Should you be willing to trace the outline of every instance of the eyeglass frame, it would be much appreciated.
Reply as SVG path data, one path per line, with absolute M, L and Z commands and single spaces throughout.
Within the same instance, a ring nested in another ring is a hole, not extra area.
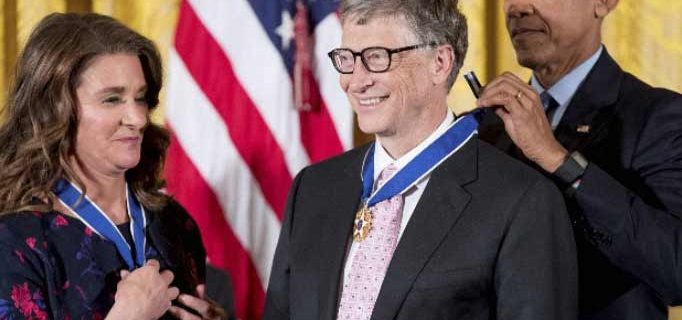
M 358 56 L 360 57 L 362 63 L 366 70 L 372 73 L 382 73 L 387 72 L 390 68 L 392 64 L 392 55 L 398 53 L 422 48 L 427 47 L 435 47 L 439 45 L 437 42 L 432 42 L 428 43 L 425 43 L 402 47 L 391 49 L 385 47 L 377 46 L 368 47 L 363 49 L 359 52 L 354 51 L 348 48 L 336 48 L 327 53 L 332 63 L 337 72 L 341 74 L 352 74 L 355 69 L 355 62 Z M 379 49 L 385 50 L 388 54 L 388 63 L 385 69 L 378 71 L 371 70 L 363 54 L 368 50 L 374 50 Z M 353 58 L 353 70 L 349 72 L 342 72 L 339 67 L 336 63 L 334 59 L 334 53 L 341 50 L 347 51 L 352 54 Z

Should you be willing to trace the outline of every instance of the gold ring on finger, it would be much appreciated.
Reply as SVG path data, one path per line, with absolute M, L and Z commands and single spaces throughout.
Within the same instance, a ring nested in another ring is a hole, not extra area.
M 515 96 L 515 97 L 520 103 L 520 100 L 523 96 L 523 94 L 521 90 L 519 90 Z

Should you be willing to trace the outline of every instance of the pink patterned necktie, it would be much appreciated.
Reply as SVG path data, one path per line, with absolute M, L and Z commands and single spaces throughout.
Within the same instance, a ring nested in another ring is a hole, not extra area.
M 359 243 L 346 280 L 343 286 L 337 319 L 350 319 L 355 320 L 370 319 L 372 312 L 389 264 L 396 247 L 402 218 L 403 204 L 403 195 L 397 195 L 391 198 L 378 203 L 370 209 L 372 213 L 372 227 L 365 239 Z M 392 163 L 380 173 L 377 188 L 385 183 L 398 169 Z

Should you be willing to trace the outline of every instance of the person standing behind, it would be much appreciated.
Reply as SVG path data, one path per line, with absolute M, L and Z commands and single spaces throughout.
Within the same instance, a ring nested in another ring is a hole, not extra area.
M 481 124 L 481 138 L 534 166 L 537 170 L 551 177 L 562 190 L 574 225 L 579 257 L 580 319 L 667 319 L 667 306 L 682 304 L 682 165 L 682 96 L 675 92 L 650 86 L 622 70 L 601 43 L 602 20 L 617 6 L 618 0 L 505 0 L 504 7 L 507 28 L 519 63 L 534 72 L 529 83 L 507 72 L 487 84 L 478 102 L 479 107 L 495 108 Z
M 342 47 L 328 53 L 340 76 L 340 84 L 357 116 L 360 129 L 375 136 L 375 142 L 355 149 L 335 158 L 306 168 L 298 174 L 292 186 L 267 290 L 264 319 L 494 319 L 552 320 L 575 319 L 577 312 L 576 256 L 571 226 L 560 193 L 546 178 L 476 138 L 477 120 L 471 115 L 455 119 L 447 105 L 447 95 L 463 62 L 467 47 L 467 26 L 456 0 L 346 0 L 341 2 Z

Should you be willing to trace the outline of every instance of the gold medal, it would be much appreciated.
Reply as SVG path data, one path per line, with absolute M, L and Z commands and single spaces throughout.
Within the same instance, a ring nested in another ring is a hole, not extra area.
M 367 205 L 363 205 L 357 212 L 355 217 L 354 224 L 353 238 L 355 242 L 356 241 L 360 242 L 364 240 L 370 231 L 372 227 L 372 215 L 370 210 Z

